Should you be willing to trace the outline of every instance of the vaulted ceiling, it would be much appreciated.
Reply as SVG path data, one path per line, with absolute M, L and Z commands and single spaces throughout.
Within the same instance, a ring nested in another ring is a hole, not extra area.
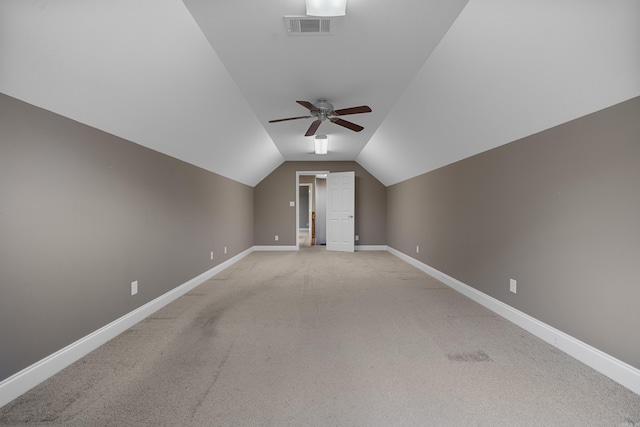
M 305 0 L 0 0 L 0 92 L 252 186 L 286 160 L 356 160 L 387 186 L 640 95 L 640 3 L 636 0 L 403 0 L 395 2 L 348 0 L 346 17 L 333 18 L 331 35 L 288 35 L 283 16 L 305 14 Z M 324 97 L 337 108 L 367 105 L 374 111 L 347 117 L 365 128 L 359 134 L 325 121 L 318 132 L 330 135 L 329 155 L 314 155 L 312 138 L 303 136 L 312 119 L 269 124 L 268 120 L 309 114 L 296 100 L 314 101 Z

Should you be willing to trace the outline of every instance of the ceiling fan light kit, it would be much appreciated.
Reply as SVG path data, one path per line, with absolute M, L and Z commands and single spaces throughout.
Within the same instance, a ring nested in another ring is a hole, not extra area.
M 314 138 L 314 142 L 315 154 L 319 155 L 323 155 L 327 154 L 328 150 L 328 136 L 326 135 L 316 135 Z
M 346 16 L 346 0 L 306 0 L 306 14 L 310 16 L 330 17 L 333 16 Z
M 361 132 L 364 128 L 361 126 L 340 118 L 340 116 L 355 114 L 368 113 L 372 111 L 371 108 L 365 105 L 361 106 L 335 110 L 332 104 L 328 103 L 326 99 L 321 98 L 314 104 L 307 101 L 295 101 L 300 105 L 308 109 L 311 115 L 286 118 L 282 119 L 270 120 L 269 123 L 274 123 L 284 121 L 311 118 L 316 118 L 310 126 L 304 136 L 310 136 L 314 135 L 322 122 L 328 119 L 331 122 L 356 132 Z

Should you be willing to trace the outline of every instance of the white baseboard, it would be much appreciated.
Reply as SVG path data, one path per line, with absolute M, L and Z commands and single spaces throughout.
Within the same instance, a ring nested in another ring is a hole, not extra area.
M 54 353 L 0 382 L 0 408 L 45 380 L 89 353 L 155 312 L 248 255 L 254 251 L 250 248 L 218 265 L 125 315 L 58 351 Z
M 451 277 L 442 272 L 407 255 L 389 246 L 388 251 L 392 254 L 441 281 L 445 284 L 543 340 L 627 388 L 635 393 L 640 395 L 640 370 L 601 351 L 518 310 Z
M 295 246 L 254 246 L 254 251 L 296 251 L 300 249 Z M 387 251 L 387 245 L 357 245 L 354 247 L 355 251 Z
M 385 245 L 356 245 L 355 247 L 355 251 L 387 251 L 388 249 L 389 248 Z
M 293 246 L 277 246 L 273 245 L 275 246 L 255 246 L 252 248 L 256 251 L 297 251 L 299 247 Z

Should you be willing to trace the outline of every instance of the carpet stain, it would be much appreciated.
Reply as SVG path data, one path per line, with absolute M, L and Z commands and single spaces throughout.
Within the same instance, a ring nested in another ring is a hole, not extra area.
M 203 395 L 201 395 L 191 410 L 191 419 L 193 419 L 198 411 L 202 406 L 212 392 L 215 385 L 229 357 L 234 346 L 234 343 L 232 343 L 227 350 L 225 355 L 222 360 L 218 365 L 215 373 L 212 380 Z
M 451 361 L 456 362 L 468 362 L 472 363 L 483 362 L 494 362 L 483 350 L 479 350 L 473 353 L 459 353 L 447 354 L 447 358 Z

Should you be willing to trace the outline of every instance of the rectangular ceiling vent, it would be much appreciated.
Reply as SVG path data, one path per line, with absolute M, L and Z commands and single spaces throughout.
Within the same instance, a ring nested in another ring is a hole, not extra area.
M 304 16 L 285 16 L 285 21 L 287 33 L 290 35 L 327 35 L 331 34 L 332 27 L 330 18 L 320 18 Z

